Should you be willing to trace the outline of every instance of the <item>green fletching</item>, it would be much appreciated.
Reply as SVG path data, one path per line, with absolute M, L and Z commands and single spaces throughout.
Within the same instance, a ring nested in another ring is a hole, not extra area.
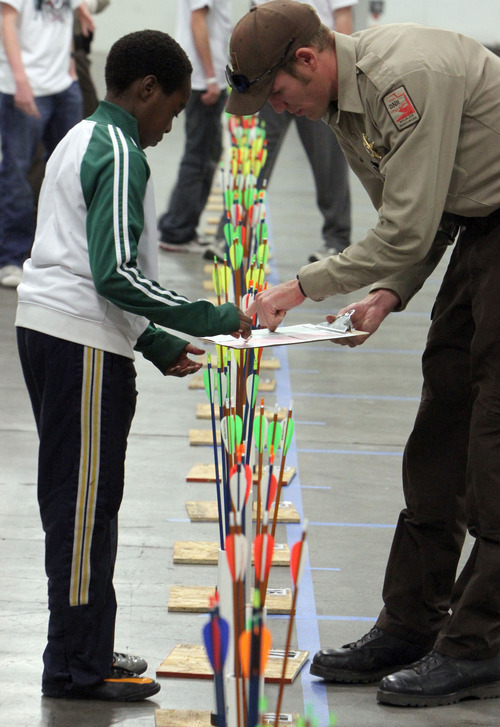
M 241 444 L 242 436 L 243 425 L 241 417 L 237 415 L 235 415 L 228 418 L 229 428 L 229 435 L 233 442 L 237 444 Z
M 263 222 L 257 226 L 256 231 L 256 237 L 259 244 L 262 244 L 263 240 L 268 238 L 267 226 L 267 222 Z
M 212 403 L 212 388 L 211 373 L 209 369 L 205 369 L 203 373 L 203 380 L 206 393 L 210 403 Z
M 290 418 L 286 427 L 286 431 L 284 445 L 282 445 L 283 450 L 283 454 L 286 455 L 290 446 L 294 431 L 294 421 Z
M 220 271 L 219 269 L 214 267 L 213 271 L 212 272 L 212 279 L 216 295 L 220 295 L 222 291 Z
M 235 233 L 234 228 L 231 222 L 227 222 L 224 226 L 224 235 L 227 245 L 231 247 L 233 240 Z
M 229 251 L 229 255 L 231 263 L 233 270 L 239 269 L 242 263 L 244 253 L 242 244 L 240 242 L 236 242 L 231 245 Z
M 281 441 L 282 433 L 282 428 L 279 422 L 274 423 L 274 421 L 269 424 L 267 436 L 266 446 L 269 452 L 272 446 L 275 452 L 279 447 Z
M 266 244 L 260 244 L 257 250 L 257 260 L 259 265 L 261 264 L 265 267 L 267 263 L 269 251 L 269 246 Z
M 253 427 L 254 439 L 256 447 L 261 454 L 263 452 L 264 446 L 266 440 L 268 425 L 268 423 L 265 416 L 258 415 L 254 417 Z
M 258 391 L 259 381 L 259 375 L 255 374 L 255 373 L 247 377 L 246 388 L 248 402 L 250 407 L 254 408 Z

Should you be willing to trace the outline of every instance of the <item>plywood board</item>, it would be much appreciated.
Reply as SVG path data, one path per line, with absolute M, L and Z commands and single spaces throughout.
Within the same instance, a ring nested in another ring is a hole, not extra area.
M 186 482 L 201 482 L 214 483 L 216 482 L 215 469 L 215 463 L 195 463 L 190 469 L 186 478 Z M 296 467 L 285 467 L 283 474 L 283 486 L 287 486 L 291 481 L 296 472 Z M 254 474 L 253 482 L 257 482 L 257 475 Z
M 157 677 L 204 679 L 213 679 L 213 672 L 203 645 L 179 644 L 174 648 L 157 669 L 156 673 Z M 284 658 L 283 649 L 271 649 L 264 676 L 266 683 L 279 683 L 281 679 Z M 291 684 L 306 662 L 309 655 L 308 651 L 291 650 L 287 659 L 284 684 Z
M 259 375 L 259 379 L 258 392 L 274 392 L 276 385 L 276 381 L 273 379 L 266 379 Z M 189 390 L 205 390 L 203 376 L 197 375 L 192 375 L 190 379 L 188 386 Z
M 211 727 L 211 711 L 182 710 L 157 709 L 155 712 L 155 727 Z M 278 721 L 280 725 L 288 725 L 292 727 L 296 725 L 299 718 L 299 714 L 293 714 L 281 713 Z M 267 725 L 275 725 L 275 714 L 267 713 L 262 716 L 262 724 Z
M 219 522 L 217 501 L 192 501 L 186 501 L 185 505 L 188 516 L 192 522 Z M 300 523 L 300 515 L 291 501 L 281 501 L 278 508 L 277 522 L 282 523 Z M 257 503 L 253 502 L 253 520 L 256 521 L 257 515 Z M 274 504 L 270 510 L 269 521 L 273 522 L 275 509 Z
M 208 613 L 209 609 L 209 603 L 215 592 L 215 588 L 210 586 L 194 586 L 172 585 L 169 592 L 168 611 L 175 613 Z M 290 588 L 280 589 L 269 588 L 266 593 L 266 606 L 268 614 L 290 614 L 292 606 L 292 592 Z
M 155 727 L 211 727 L 211 711 L 206 711 L 182 710 L 158 709 L 155 712 Z
M 204 565 L 217 565 L 218 561 L 219 547 L 219 543 L 213 542 L 175 541 L 173 551 L 173 562 L 177 564 Z M 290 550 L 288 544 L 275 543 L 272 561 L 272 566 L 288 566 L 290 562 Z

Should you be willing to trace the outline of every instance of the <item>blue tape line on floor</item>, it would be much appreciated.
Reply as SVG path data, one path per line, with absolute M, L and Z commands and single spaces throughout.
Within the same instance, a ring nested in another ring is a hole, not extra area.
M 308 650 L 311 656 L 320 648 L 319 630 L 309 558 L 304 568 L 298 596 L 297 609 L 300 618 L 295 624 L 299 649 Z M 300 672 L 303 693 L 304 707 L 313 704 L 315 716 L 318 720 L 318 725 L 326 727 L 329 723 L 329 709 L 325 682 L 319 681 L 311 676 L 307 664 Z M 276 347 L 275 351 L 280 362 L 280 374 L 276 379 L 276 400 L 282 406 L 288 406 L 289 402 L 293 399 L 290 384 L 290 377 L 286 347 Z M 293 502 L 302 522 L 304 517 L 301 494 L 300 477 L 297 462 L 295 439 L 293 437 L 287 456 L 287 464 L 296 468 L 296 473 L 287 487 L 287 498 Z M 301 538 L 302 526 L 291 524 L 286 526 L 287 540 L 290 547 Z M 279 282 L 276 270 L 276 264 L 273 260 L 269 282 L 275 285 Z M 268 233 L 268 240 L 273 240 L 271 219 L 269 213 L 267 217 Z

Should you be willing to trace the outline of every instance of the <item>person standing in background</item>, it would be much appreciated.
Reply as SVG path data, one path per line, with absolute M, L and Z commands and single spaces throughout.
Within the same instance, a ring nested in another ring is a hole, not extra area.
M 301 142 L 310 164 L 314 178 L 317 205 L 323 219 L 322 232 L 322 246 L 308 256 L 309 262 L 314 262 L 340 252 L 350 244 L 351 222 L 350 194 L 348 176 L 348 165 L 335 136 L 331 132 L 327 125 L 320 120 L 311 120 L 304 116 L 294 116 L 288 113 L 278 114 L 268 102 L 259 112 L 259 123 L 265 122 L 267 146 L 267 160 L 260 173 L 257 185 L 259 189 L 263 187 L 265 181 L 269 182 L 280 151 L 290 125 L 294 121 Z M 353 30 L 353 14 L 352 7 L 357 4 L 357 0 L 299 0 L 314 6 L 324 25 L 337 32 L 350 35 Z M 216 244 L 208 246 L 204 257 L 211 259 L 215 256 L 222 261 L 226 248 L 223 231 L 226 218 L 224 213 L 218 227 Z M 252 5 L 257 6 L 268 0 L 253 0 Z
M 185 113 L 185 124 L 186 140 L 177 180 L 170 199 L 168 210 L 159 217 L 160 249 L 188 253 L 196 253 L 205 251 L 206 243 L 197 235 L 197 228 L 211 188 L 214 173 L 222 153 L 222 128 L 221 117 L 226 101 L 226 85 L 224 69 L 227 62 L 227 51 L 231 27 L 231 0 L 179 0 L 178 7 L 176 39 L 186 51 L 193 65 L 191 98 Z
M 0 164 L 0 286 L 17 288 L 22 276 L 22 265 L 30 250 L 35 233 L 35 212 L 34 195 L 28 176 L 40 144 L 44 144 L 46 159 L 60 140 L 82 117 L 82 102 L 79 84 L 70 74 L 70 58 L 73 24 L 73 11 L 77 12 L 85 35 L 95 28 L 88 9 L 83 0 L 65 0 L 56 5 L 48 0 L 10 0 L 1 2 L 0 93 L 0 132 L 2 148 L 2 160 Z
M 83 118 L 90 116 L 97 108 L 99 101 L 96 89 L 92 77 L 90 69 L 91 63 L 90 58 L 91 48 L 94 32 L 84 35 L 78 16 L 75 16 L 74 23 L 73 43 L 74 45 L 73 56 L 75 64 L 75 68 L 82 94 L 83 104 Z M 89 10 L 92 15 L 102 12 L 109 4 L 111 0 L 85 0 Z

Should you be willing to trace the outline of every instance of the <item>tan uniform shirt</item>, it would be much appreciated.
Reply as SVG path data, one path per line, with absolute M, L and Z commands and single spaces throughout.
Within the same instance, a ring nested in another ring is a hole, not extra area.
M 338 69 L 338 104 L 332 105 L 325 119 L 337 136 L 350 165 L 363 184 L 378 212 L 377 224 L 367 235 L 340 254 L 300 269 L 300 282 L 307 295 L 316 301 L 333 294 L 351 292 L 370 284 L 391 289 L 399 294 L 403 306 L 420 287 L 441 258 L 449 238 L 437 232 L 444 212 L 470 217 L 484 217 L 500 207 L 500 59 L 471 38 L 448 31 L 408 24 L 380 26 L 351 36 L 336 34 Z

